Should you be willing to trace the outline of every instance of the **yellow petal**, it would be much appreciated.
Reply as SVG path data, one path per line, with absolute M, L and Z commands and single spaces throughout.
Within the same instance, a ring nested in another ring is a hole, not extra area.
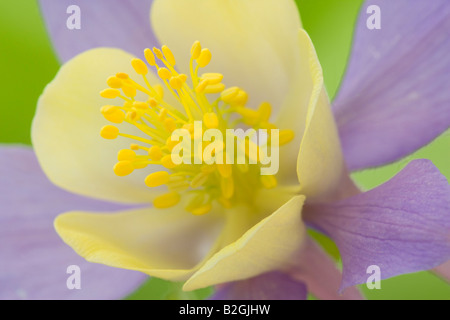
M 128 148 L 133 141 L 125 138 L 120 137 L 115 140 L 108 141 L 100 137 L 100 129 L 108 123 L 100 112 L 100 108 L 106 104 L 113 104 L 122 105 L 123 101 L 119 98 L 112 100 L 107 100 L 99 96 L 99 92 L 106 88 L 106 81 L 110 76 L 120 72 L 128 73 L 133 79 L 142 84 L 142 77 L 134 72 L 131 64 L 132 56 L 120 50 L 103 48 L 88 51 L 67 62 L 60 70 L 55 78 L 46 88 L 39 100 L 32 130 L 32 139 L 35 150 L 42 168 L 53 183 L 69 191 L 83 195 L 113 201 L 134 203 L 149 202 L 158 191 L 157 189 L 151 190 L 145 186 L 144 181 L 150 170 L 137 170 L 132 174 L 126 177 L 119 177 L 114 174 L 113 170 L 119 150 Z M 143 135 L 139 131 L 128 125 L 118 127 L 130 134 Z M 157 83 L 156 76 L 149 74 L 150 83 Z
M 297 161 L 297 173 L 302 193 L 311 201 L 327 198 L 336 193 L 342 185 L 343 181 L 350 183 L 346 170 L 337 129 L 323 81 L 323 76 L 321 67 L 311 41 L 306 32 L 300 31 L 300 41 L 303 47 L 309 48 L 310 74 L 312 78 L 313 86 L 306 117 L 306 124 L 299 151 Z
M 293 68 L 300 58 L 297 44 L 297 31 L 302 26 L 294 0 L 260 0 L 256 1 L 230 0 L 192 0 L 188 1 L 170 0 L 156 0 L 153 5 L 151 15 L 152 26 L 161 43 L 168 45 L 174 54 L 182 71 L 186 72 L 190 56 L 189 53 L 193 43 L 199 39 L 203 48 L 209 48 L 212 54 L 212 61 L 206 68 L 202 69 L 201 73 L 224 73 L 223 83 L 228 87 L 235 86 L 240 86 L 249 93 L 251 106 L 255 108 L 263 101 L 270 102 L 276 108 L 282 104 L 291 80 L 295 75 Z
M 132 210 L 111 214 L 72 212 L 58 216 L 54 224 L 60 237 L 80 255 L 91 262 L 99 263 L 114 267 L 140 271 L 152 276 L 175 281 L 184 281 L 197 270 L 204 260 L 217 250 L 217 239 L 221 231 L 223 221 L 218 214 L 212 212 L 201 217 L 188 214 L 180 205 L 169 209 L 161 210 L 151 208 Z
M 297 36 L 294 43 L 298 48 L 300 58 L 297 64 L 292 66 L 296 75 L 289 85 L 289 89 L 282 107 L 275 122 L 276 126 L 282 130 L 292 130 L 294 134 L 294 139 L 285 145 L 280 146 L 279 152 L 280 168 L 277 177 L 281 186 L 291 186 L 298 183 L 297 176 L 292 173 L 296 171 L 298 154 L 306 125 L 306 117 L 311 101 L 316 93 L 314 90 L 314 85 L 317 75 L 312 73 L 313 69 L 310 64 L 318 64 L 317 58 L 314 51 L 311 49 L 312 45 L 311 41 L 305 31 L 301 30 L 296 30 Z
M 184 289 L 191 290 L 221 283 L 239 280 L 255 276 L 273 270 L 283 268 L 290 260 L 295 252 L 300 249 L 305 238 L 305 227 L 301 218 L 301 211 L 305 198 L 302 196 L 295 196 L 275 212 L 255 225 L 236 241 L 225 247 L 217 253 L 202 266 L 185 284 Z

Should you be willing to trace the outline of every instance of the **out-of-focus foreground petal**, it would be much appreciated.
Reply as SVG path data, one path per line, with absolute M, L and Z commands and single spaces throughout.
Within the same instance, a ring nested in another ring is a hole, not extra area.
M 441 277 L 449 282 L 450 282 L 450 261 L 447 261 L 447 262 L 433 269 L 432 271 Z
M 306 284 L 295 280 L 288 275 L 281 272 L 269 272 L 256 277 L 240 281 L 232 282 L 219 287 L 211 299 L 216 300 L 306 300 L 307 296 Z
M 309 292 L 319 299 L 324 300 L 362 300 L 363 298 L 358 289 L 354 287 L 346 289 L 341 295 L 338 291 L 341 283 L 342 275 L 338 269 L 335 262 L 312 240 L 308 239 L 305 244 L 305 246 L 296 259 L 296 265 L 291 269 L 289 273 L 295 280 L 305 282 Z
M 218 240 L 223 224 L 222 216 L 213 212 L 203 216 L 194 216 L 184 210 L 186 203 L 181 203 L 174 207 L 166 209 L 144 208 L 101 215 L 95 212 L 68 212 L 57 217 L 55 221 L 55 227 L 60 237 L 80 255 L 89 261 L 108 265 L 113 267 L 140 271 L 149 275 L 168 280 L 177 281 L 184 281 L 198 269 L 208 257 L 217 252 Z
M 298 153 L 296 170 L 301 189 L 301 194 L 305 195 L 309 201 L 321 200 L 325 199 L 329 200 L 339 198 L 346 193 L 352 193 L 353 185 L 349 178 L 344 161 L 336 126 L 332 113 L 327 94 L 324 87 L 322 70 L 311 40 L 305 31 L 300 30 L 299 35 L 300 45 L 304 50 L 308 52 L 309 69 L 308 76 L 302 75 L 305 77 L 311 77 L 311 81 L 313 85 L 306 116 L 306 121 L 304 134 L 301 140 L 300 148 Z M 289 117 L 291 114 L 284 114 Z
M 53 219 L 61 212 L 73 209 L 96 210 L 100 211 L 120 209 L 124 207 L 79 197 L 68 193 L 52 185 L 41 170 L 31 149 L 23 147 L 0 147 L 0 270 L 0 299 L 119 299 L 134 291 L 147 277 L 137 272 L 116 269 L 90 263 L 80 257 L 59 238 L 53 227 Z M 66 283 L 69 276 L 66 272 L 69 265 L 78 265 L 81 271 L 81 289 L 68 290 Z
M 447 0 L 424 1 L 420 0 L 369 0 L 362 6 L 349 65 L 339 93 L 334 103 L 334 109 L 347 163 L 351 171 L 381 165 L 398 160 L 430 142 L 450 126 L 450 96 L 448 88 L 450 83 L 450 36 L 450 7 Z M 378 5 L 381 11 L 381 29 L 369 30 L 366 23 L 370 16 L 365 10 L 372 5 Z
M 367 270 L 369 266 L 378 265 L 381 270 L 381 280 L 398 275 L 431 269 L 447 261 L 450 257 L 450 187 L 446 179 L 429 160 L 415 160 L 388 182 L 372 190 L 338 202 L 312 206 L 305 211 L 305 220 L 313 226 L 327 234 L 336 242 L 343 260 L 343 279 L 341 290 L 356 284 L 365 283 L 369 277 Z
M 149 12 L 152 0 L 84 0 L 80 1 L 64 0 L 40 0 L 41 9 L 54 46 L 59 57 L 63 62 L 67 61 L 83 51 L 98 47 L 113 47 L 120 48 L 139 56 L 146 47 L 151 47 L 157 44 L 149 23 Z M 73 12 L 67 8 L 76 4 L 80 9 L 81 29 L 70 30 L 66 24 Z
M 226 246 L 209 259 L 185 284 L 183 289 L 188 291 L 209 286 L 253 277 L 285 267 L 302 246 L 306 236 L 306 229 L 302 221 L 302 209 L 305 198 L 304 196 L 295 196 L 273 213 L 252 227 L 236 241 Z

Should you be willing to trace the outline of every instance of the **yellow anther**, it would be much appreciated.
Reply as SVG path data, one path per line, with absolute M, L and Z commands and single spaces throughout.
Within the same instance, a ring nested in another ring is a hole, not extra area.
M 166 68 L 161 68 L 158 70 L 158 74 L 161 79 L 166 80 L 170 79 L 172 76 L 171 72 Z
M 135 101 L 134 103 L 133 101 L 133 107 L 136 107 L 134 108 L 144 110 L 149 108 L 149 105 L 147 103 L 139 101 Z
M 134 151 L 138 151 L 140 148 L 138 144 L 131 144 L 130 147 L 130 149 Z
M 224 178 L 230 178 L 232 175 L 232 166 L 229 164 L 223 163 L 225 164 L 217 164 L 217 168 L 220 175 Z
M 117 72 L 116 77 L 120 79 L 125 80 L 129 79 L 129 75 L 125 73 L 121 72 L 119 73 L 118 74 Z
M 148 101 L 148 104 L 153 108 L 157 107 L 158 105 L 158 103 L 156 99 L 152 98 L 151 97 Z
M 272 189 L 276 187 L 278 185 L 276 177 L 273 175 L 262 175 L 260 178 L 260 180 L 264 188 L 268 189 Z
M 159 146 L 152 146 L 149 150 L 148 152 L 149 156 L 152 161 L 159 161 L 163 157 L 163 153 L 160 148 Z
M 147 176 L 145 180 L 145 184 L 149 187 L 156 187 L 167 184 L 168 183 L 170 178 L 170 174 L 168 172 L 164 171 L 160 171 L 151 174 Z
M 224 76 L 222 74 L 218 73 L 204 73 L 206 74 L 202 74 L 200 78 L 203 80 L 209 80 L 209 82 L 211 85 L 220 83 L 223 79 Z
M 171 50 L 165 45 L 163 46 L 162 47 L 162 51 L 167 61 L 170 65 L 174 66 L 176 65 L 176 61 L 174 56 Z
M 222 196 L 226 199 L 231 199 L 234 194 L 234 180 L 231 178 L 222 178 L 221 181 L 221 186 Z
M 167 109 L 163 108 L 162 108 L 158 116 L 158 121 L 160 122 L 164 122 L 165 119 L 167 115 Z
M 123 149 L 119 151 L 118 156 L 118 161 L 131 161 L 135 159 L 136 158 L 136 154 L 134 151 L 127 149 Z
M 115 89 L 119 89 L 121 88 L 123 84 L 122 85 L 122 80 L 116 77 L 117 76 L 112 76 L 107 79 L 107 85 L 112 88 Z
M 173 163 L 172 159 L 170 154 L 165 156 L 161 158 L 161 163 L 165 168 L 169 169 L 172 169 L 176 167 L 177 165 Z
M 148 68 L 146 64 L 140 59 L 134 58 L 131 62 L 132 66 L 136 73 L 140 74 L 141 75 L 146 75 L 148 72 Z
M 122 123 L 125 119 L 125 115 L 123 111 L 121 111 L 118 107 L 112 106 L 102 106 L 101 111 L 106 120 L 118 124 Z
M 204 91 L 205 94 L 216 94 L 221 92 L 225 89 L 225 85 L 221 83 L 217 83 L 219 84 L 209 85 L 207 86 Z
M 139 114 L 134 110 L 127 112 L 126 116 L 126 120 L 132 122 L 137 121 L 139 118 Z
M 182 192 L 187 190 L 190 186 L 188 182 L 186 181 L 182 181 L 180 182 L 173 182 L 175 183 L 170 182 L 168 183 L 168 187 L 169 191 L 174 192 Z
M 193 45 L 191 49 L 191 57 L 193 60 L 198 59 L 201 54 L 202 49 L 201 45 L 199 41 L 196 41 Z
M 259 117 L 259 121 L 262 122 L 268 122 L 271 115 L 272 110 L 271 105 L 270 103 L 265 102 L 261 104 L 258 109 Z
M 161 50 L 155 47 L 154 46 L 153 51 L 154 53 L 157 58 L 161 60 L 165 57 L 164 56 Z
M 234 97 L 234 104 L 242 106 L 246 105 L 248 101 L 248 94 L 243 90 L 239 90 L 239 91 L 236 97 Z
M 216 114 L 212 112 L 210 112 L 204 114 L 203 119 L 204 125 L 209 129 L 215 129 L 219 127 L 219 120 Z
M 100 108 L 101 112 L 103 115 L 108 114 L 113 114 L 118 107 L 109 105 L 106 105 Z
M 175 120 L 172 118 L 166 118 L 163 123 L 166 130 L 171 133 L 177 128 Z
M 107 125 L 102 128 L 100 134 L 102 138 L 111 140 L 116 139 L 119 133 L 119 129 L 116 127 L 111 125 Z
M 184 84 L 186 82 L 188 78 L 187 75 L 183 74 L 179 74 L 178 77 Z
M 162 85 L 158 84 L 156 85 L 153 86 L 153 87 L 159 97 L 159 98 L 163 99 L 164 97 L 164 89 Z
M 181 198 L 179 194 L 175 192 L 172 192 L 165 194 L 158 197 L 154 199 L 153 204 L 155 208 L 161 209 L 168 208 L 172 207 L 176 205 L 180 202 Z
M 208 179 L 208 174 L 201 172 L 195 176 L 192 180 L 191 183 L 191 187 L 194 189 L 199 187 L 203 185 Z
M 157 65 L 156 62 L 155 57 L 152 51 L 148 48 L 144 50 L 144 52 L 145 58 L 149 65 L 151 66 L 155 66 Z
M 203 205 L 205 201 L 205 193 L 202 192 L 197 194 L 193 197 L 192 197 L 185 209 L 188 211 L 190 211 L 198 207 Z
M 250 202 L 257 193 L 257 188 L 274 188 L 278 185 L 275 176 L 261 176 L 259 171 L 265 162 L 260 160 L 265 158 L 260 147 L 249 139 L 238 139 L 238 152 L 245 156 L 246 163 L 229 164 L 231 160 L 237 160 L 238 155 L 233 155 L 234 159 L 228 159 L 232 155 L 225 152 L 226 145 L 219 141 L 196 143 L 203 139 L 203 133 L 208 129 L 219 129 L 223 131 L 237 124 L 245 123 L 252 129 L 268 129 L 267 145 L 277 142 L 280 146 L 294 140 L 294 130 L 279 130 L 279 141 L 274 141 L 274 132 L 269 130 L 279 129 L 270 122 L 272 108 L 269 103 L 261 103 L 257 109 L 247 108 L 248 94 L 238 87 L 226 88 L 222 82 L 225 77 L 220 73 L 205 73 L 198 77 L 199 69 L 209 65 L 212 58 L 210 50 L 203 48 L 198 40 L 192 45 L 191 52 L 190 74 L 193 78 L 188 83 L 188 75 L 178 74 L 174 67 L 176 60 L 171 50 L 166 46 L 144 50 L 145 59 L 131 59 L 131 65 L 136 73 L 143 76 L 144 85 L 138 84 L 124 72 L 108 78 L 106 82 L 109 88 L 99 93 L 103 97 L 112 99 L 119 97 L 125 101 L 118 105 L 106 105 L 101 108 L 101 112 L 106 119 L 118 124 L 125 120 L 141 132 L 142 136 L 124 133 L 114 126 L 104 126 L 99 134 L 106 139 L 114 139 L 119 136 L 137 141 L 127 149 L 120 150 L 117 155 L 118 162 L 114 167 L 115 174 L 119 176 L 129 175 L 135 170 L 144 168 L 154 164 L 161 166 L 158 172 L 148 172 L 144 183 L 149 187 L 167 186 L 168 193 L 158 197 L 154 201 L 155 208 L 168 208 L 180 203 L 182 191 L 193 192 L 196 196 L 185 209 L 195 215 L 208 214 L 217 203 L 227 209 L 248 198 Z M 171 140 L 171 133 L 178 128 L 189 130 L 194 149 L 182 154 L 187 159 L 193 160 L 193 165 L 176 165 L 171 154 L 179 142 Z M 146 76 L 149 71 L 149 65 L 156 67 L 161 82 L 184 108 L 182 110 L 164 98 L 164 88 L 159 84 L 152 84 Z M 220 98 L 211 100 L 206 94 L 217 94 Z M 195 123 L 201 120 L 203 125 Z M 139 91 L 139 99 L 135 98 Z
M 106 89 L 100 92 L 100 96 L 104 98 L 111 99 L 117 98 L 120 94 L 120 91 L 116 89 L 114 89 L 108 88 L 110 89 Z
M 184 129 L 189 131 L 189 133 L 193 134 L 194 132 L 194 125 L 192 123 L 189 123 L 185 124 L 181 127 Z
M 169 82 L 171 87 L 175 90 L 180 90 L 182 87 L 183 86 L 183 82 L 178 78 L 180 77 L 171 77 Z
M 147 163 L 143 162 L 133 162 L 134 169 L 142 169 L 147 167 L 148 165 Z
M 133 101 L 127 101 L 124 103 L 124 107 L 127 109 L 129 109 L 133 108 Z
M 124 85 L 122 88 L 122 90 L 127 97 L 134 98 L 136 96 L 137 92 L 136 88 L 133 87 L 128 85 Z
M 212 55 L 209 49 L 202 49 L 200 54 L 198 58 L 196 59 L 198 66 L 202 68 L 207 66 L 210 62 L 212 58 Z
M 229 200 L 222 197 L 220 197 L 216 200 L 225 208 L 228 209 L 232 208 L 232 204 Z
M 259 117 L 259 113 L 256 111 L 252 109 L 244 107 L 241 108 L 236 111 L 243 117 L 244 124 L 245 123 L 248 125 L 252 126 L 256 124 Z
M 212 208 L 212 205 L 209 203 L 208 203 L 201 206 L 194 208 L 192 208 L 189 212 L 194 215 L 201 216 L 199 215 L 204 215 L 210 212 Z
M 198 86 L 196 87 L 195 91 L 198 93 L 203 93 L 208 85 L 209 85 L 209 80 L 202 80 Z
M 290 142 L 294 139 L 295 135 L 294 131 L 292 130 L 280 130 L 279 135 L 279 145 L 281 146 L 286 144 Z
M 126 176 L 130 174 L 134 171 L 134 167 L 131 161 L 119 161 L 114 167 L 114 172 L 116 175 L 121 177 Z
M 238 87 L 232 87 L 225 90 L 221 93 L 221 98 L 224 102 L 229 104 L 233 102 L 235 97 L 237 96 L 240 90 Z
M 172 151 L 175 146 L 179 144 L 179 142 L 177 141 L 172 141 L 170 136 L 169 138 L 167 138 L 166 142 L 166 146 L 170 152 L 171 151 Z

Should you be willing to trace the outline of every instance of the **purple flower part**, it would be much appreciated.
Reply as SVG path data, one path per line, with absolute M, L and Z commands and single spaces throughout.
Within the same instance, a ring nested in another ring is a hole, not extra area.
M 425 1 L 421 0 L 369 0 L 362 6 L 349 65 L 339 93 L 334 103 L 334 109 L 345 156 L 349 169 L 354 170 L 381 165 L 398 160 L 430 142 L 450 126 L 450 96 L 448 88 L 450 84 L 450 8 L 448 0 Z M 366 24 L 373 11 L 367 12 L 371 5 L 377 5 L 381 12 L 381 29 L 370 30 Z
M 302 282 L 296 281 L 288 275 L 282 272 L 274 271 L 275 272 L 266 273 L 256 277 L 239 281 L 228 283 L 220 286 L 211 299 L 216 300 L 306 300 L 307 296 L 307 292 L 306 285 Z
M 53 44 L 61 61 L 65 62 L 82 52 L 97 47 L 114 47 L 122 49 L 138 56 L 142 56 L 144 48 L 156 46 L 158 43 L 150 26 L 150 7 L 153 0 L 82 0 L 78 1 L 68 0 L 40 0 L 41 9 Z M 80 9 L 80 29 L 69 29 L 66 23 L 72 24 L 71 16 L 76 12 L 69 9 L 72 5 L 77 5 Z
M 449 282 L 450 282 L 450 261 L 447 261 L 447 262 L 433 269 L 432 271 L 439 276 L 445 280 Z
M 324 252 L 313 240 L 308 239 L 304 248 L 297 259 L 295 259 L 297 265 L 290 270 L 290 275 L 297 280 L 306 283 L 309 292 L 317 298 L 321 300 L 361 300 L 364 298 L 356 287 L 347 288 L 342 294 L 337 293 L 341 283 L 342 275 L 336 266 L 336 264 L 329 255 Z
M 124 297 L 136 289 L 147 277 L 141 273 L 106 267 L 102 265 L 89 263 L 79 256 L 60 239 L 53 227 L 53 220 L 60 213 L 72 210 L 84 210 L 107 211 L 124 209 L 124 206 L 97 201 L 70 194 L 52 185 L 41 170 L 34 154 L 31 149 L 23 147 L 0 147 L 0 201 L 1 205 L 0 220 L 0 300 L 5 299 L 118 299 Z M 74 272 L 67 274 L 67 268 L 72 265 L 80 266 L 81 289 L 68 290 L 67 281 Z
M 450 256 L 450 187 L 446 179 L 429 160 L 415 160 L 388 182 L 372 190 L 335 203 L 314 205 L 307 208 L 305 214 L 306 222 L 330 236 L 336 243 L 341 253 L 343 264 L 343 278 L 341 290 L 353 285 L 365 283 L 373 272 L 367 270 L 371 266 L 378 266 L 381 270 L 381 280 L 398 275 L 431 269 L 449 260 Z

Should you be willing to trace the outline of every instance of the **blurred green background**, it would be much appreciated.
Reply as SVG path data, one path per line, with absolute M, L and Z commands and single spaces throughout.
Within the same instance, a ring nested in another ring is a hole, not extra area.
M 3 75 L 0 79 L 2 100 L 0 123 L 0 143 L 31 144 L 30 127 L 37 100 L 47 83 L 52 80 L 60 65 L 54 53 L 39 11 L 37 2 L 33 0 L 0 1 L 0 36 L 1 50 L 0 69 Z M 335 95 L 342 77 L 350 50 L 354 25 L 362 0 L 296 0 L 301 12 L 302 20 L 305 28 L 309 33 L 315 45 L 324 70 L 326 85 L 331 98 Z M 382 281 L 382 290 L 368 290 L 364 285 L 360 287 L 369 299 L 450 299 L 450 285 L 427 271 L 410 275 L 406 275 Z M 446 177 L 450 179 L 450 134 L 444 134 L 431 144 L 399 162 L 388 166 L 356 173 L 353 176 L 362 187 L 368 189 L 377 186 L 390 178 L 413 158 L 430 158 Z M 203 298 L 212 293 L 211 288 L 191 293 L 180 292 L 180 284 L 173 284 L 157 279 L 151 279 L 128 298 L 137 299 L 194 299 Z M 323 243 L 332 248 L 326 238 Z

